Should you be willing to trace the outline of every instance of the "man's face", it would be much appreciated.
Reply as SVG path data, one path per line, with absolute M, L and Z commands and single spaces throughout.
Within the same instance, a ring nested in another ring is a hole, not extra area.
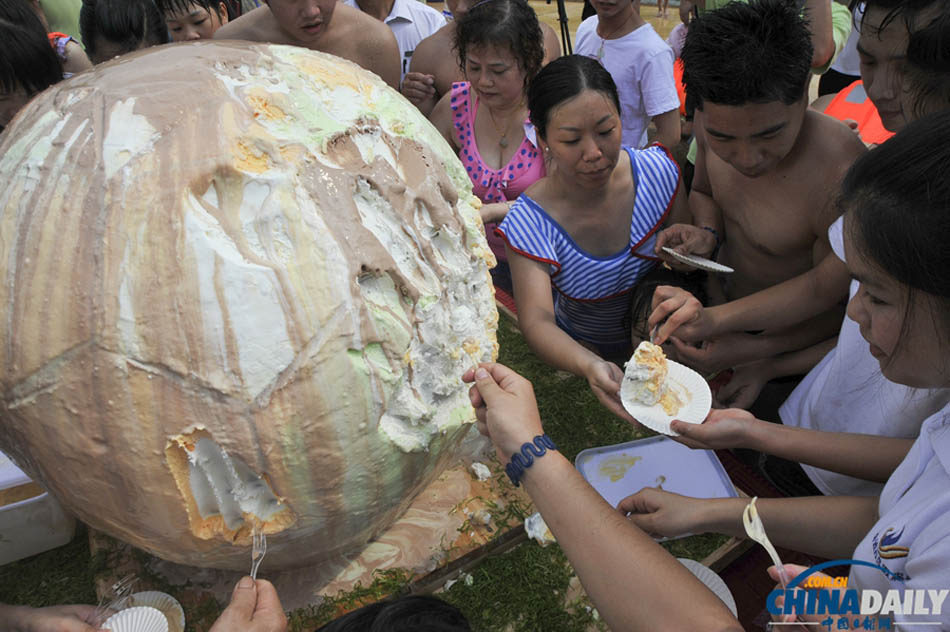
M 615 17 L 633 8 L 633 3 L 629 0 L 591 0 L 591 4 L 600 19 L 607 19 Z
M 722 105 L 706 102 L 702 110 L 702 118 L 707 144 L 710 150 L 747 178 L 759 177 L 773 170 L 792 150 L 798 139 L 807 105 L 803 97 L 799 102 L 789 105 L 776 101 L 760 104 L 748 104 L 736 106 Z
M 336 4 L 336 0 L 266 0 L 278 24 L 290 37 L 304 45 L 315 42 L 323 36 L 329 25 Z
M 857 46 L 860 59 L 860 71 L 866 93 L 878 110 L 884 127 L 893 132 L 899 131 L 907 123 L 901 102 L 903 78 L 903 72 L 909 35 L 904 20 L 899 16 L 892 20 L 881 30 L 880 26 L 888 12 L 883 9 L 874 7 L 868 10 L 864 16 Z

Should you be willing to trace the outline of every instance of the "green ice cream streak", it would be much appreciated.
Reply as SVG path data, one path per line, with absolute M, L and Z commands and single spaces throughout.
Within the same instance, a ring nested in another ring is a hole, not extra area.
M 311 499 L 319 497 L 312 484 L 311 471 L 312 466 L 308 466 L 307 446 L 308 442 L 301 429 L 306 411 L 298 411 L 288 423 L 277 425 L 278 437 L 281 447 L 281 455 L 284 472 L 291 480 L 291 488 L 295 490 L 295 494 L 298 498 Z M 275 495 L 280 495 L 281 490 L 274 489 Z M 290 507 L 298 512 L 299 508 Z
M 459 192 L 471 189 L 471 182 L 461 163 L 446 141 L 424 117 L 400 94 L 379 81 L 369 101 L 376 107 L 363 109 L 355 118 L 376 119 L 386 129 L 387 133 L 404 138 L 422 141 L 437 153 L 454 185 Z M 320 135 L 321 146 L 326 137 L 347 128 L 325 116 L 314 116 L 314 121 L 324 119 L 319 124 L 320 128 L 327 127 L 328 133 Z M 282 48 L 274 52 L 275 56 L 295 66 L 299 55 L 291 47 L 285 50 Z M 291 75 L 286 78 L 289 86 L 294 90 L 307 91 L 309 87 L 300 77 Z M 301 108 L 301 111 L 310 113 L 313 108 Z
M 386 382 L 393 384 L 401 377 L 393 371 L 380 343 L 371 343 L 364 348 L 363 352 L 367 361 L 375 370 L 376 375 Z
M 450 412 L 445 422 L 440 425 L 439 429 L 443 431 L 450 431 L 465 424 L 470 424 L 475 421 L 474 410 L 470 404 L 466 403 L 453 408 Z
M 20 163 L 24 157 L 38 158 L 41 163 L 52 148 L 50 133 L 58 117 L 57 113 L 50 111 L 45 114 L 13 143 L 11 147 L 0 157 L 0 171 L 7 173 L 16 173 L 14 166 Z

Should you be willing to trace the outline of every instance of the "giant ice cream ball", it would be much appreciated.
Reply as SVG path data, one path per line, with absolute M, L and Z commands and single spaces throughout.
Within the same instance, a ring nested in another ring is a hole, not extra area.
M 468 177 L 447 144 L 414 107 L 374 75 L 340 59 L 297 48 L 236 43 L 182 43 L 133 54 L 57 85 L 30 103 L 0 138 L 0 447 L 86 523 L 165 559 L 198 566 L 246 569 L 252 528 L 268 534 L 268 569 L 311 564 L 357 551 L 388 527 L 452 458 L 475 418 L 461 374 L 476 360 L 493 359 L 497 318 L 487 269 L 491 262 Z

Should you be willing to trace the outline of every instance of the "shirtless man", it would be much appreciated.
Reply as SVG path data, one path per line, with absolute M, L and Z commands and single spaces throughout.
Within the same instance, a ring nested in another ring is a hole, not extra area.
M 378 75 L 393 88 L 398 89 L 400 76 L 399 51 L 395 38 L 388 26 L 356 9 L 331 0 L 265 0 L 266 4 L 223 26 L 214 33 L 214 39 L 227 39 L 295 45 L 345 58 Z
M 456 21 L 462 17 L 469 7 L 471 0 L 446 0 L 445 4 L 452 13 L 453 20 L 432 35 L 421 41 L 416 48 L 411 60 L 410 69 L 403 80 L 402 93 L 427 117 L 441 97 L 450 90 L 452 83 L 465 81 L 454 46 Z M 548 24 L 541 22 L 545 53 L 543 65 L 562 55 L 557 34 Z
M 826 230 L 835 218 L 833 199 L 843 173 L 866 148 L 846 126 L 807 108 L 807 90 L 812 52 L 809 29 L 798 13 L 783 0 L 754 0 L 748 4 L 734 4 L 706 14 L 690 24 L 690 38 L 683 51 L 684 82 L 696 103 L 698 153 L 690 204 L 694 225 L 675 225 L 658 236 L 658 255 L 671 259 L 659 249 L 666 245 L 684 253 L 712 256 L 718 245 L 718 261 L 735 269 L 722 284 L 711 282 L 710 297 L 714 303 L 734 300 L 772 286 L 808 271 L 830 251 Z M 804 323 L 776 336 L 737 335 L 721 342 L 699 362 L 693 349 L 681 348 L 702 370 L 711 371 L 812 345 L 835 335 L 842 315 L 836 309 L 818 322 Z

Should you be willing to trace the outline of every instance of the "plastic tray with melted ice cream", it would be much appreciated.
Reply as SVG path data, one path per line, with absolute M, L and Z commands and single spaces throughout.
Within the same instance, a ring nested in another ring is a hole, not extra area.
M 668 360 L 660 347 L 645 341 L 640 344 L 627 364 L 620 394 L 625 409 L 641 424 L 656 431 L 673 436 L 678 434 L 671 429 L 671 422 L 675 419 L 700 424 L 707 416 L 711 407 L 712 398 L 708 384 L 698 373 L 681 364 Z
M 669 384 L 669 370 L 667 358 L 661 347 L 644 340 L 639 345 L 625 367 L 624 383 L 631 395 L 632 400 L 647 406 L 654 406 L 659 404 L 668 415 L 674 415 L 684 406 L 684 401 Z

